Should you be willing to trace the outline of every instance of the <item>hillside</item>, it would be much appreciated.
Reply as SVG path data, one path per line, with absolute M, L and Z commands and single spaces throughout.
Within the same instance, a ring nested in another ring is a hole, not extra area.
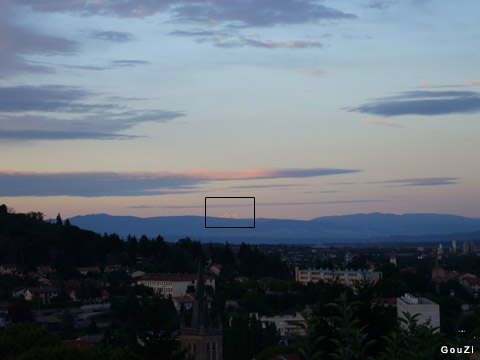
M 446 235 L 456 233 L 466 233 L 480 231 L 480 219 L 450 215 L 434 214 L 408 214 L 402 215 L 371 213 L 340 216 L 332 216 L 316 218 L 308 221 L 298 220 L 268 219 L 257 219 L 255 228 L 236 229 L 224 228 L 205 228 L 205 219 L 201 216 L 175 216 L 142 218 L 130 216 L 115 216 L 104 214 L 97 214 L 74 217 L 70 219 L 72 223 L 86 229 L 102 233 L 117 233 L 124 237 L 130 234 L 139 236 L 145 234 L 151 237 L 160 234 L 170 240 L 174 240 L 186 236 L 200 238 L 205 241 L 230 237 L 234 239 L 244 239 L 248 241 L 255 239 L 294 239 L 299 241 L 303 239 L 362 240 L 374 238 L 405 237 L 435 235 Z M 226 226 L 250 226 L 252 220 L 246 219 L 225 219 L 215 218 L 216 223 Z

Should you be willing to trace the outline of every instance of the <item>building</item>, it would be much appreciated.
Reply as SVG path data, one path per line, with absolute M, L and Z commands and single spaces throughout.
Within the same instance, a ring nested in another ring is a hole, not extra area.
M 216 275 L 216 276 L 220 276 L 221 271 L 222 269 L 222 265 L 220 264 L 215 264 L 210 267 L 210 271 Z
M 457 244 L 456 240 L 452 240 L 452 250 L 455 254 L 457 250 Z
M 193 314 L 191 324 L 187 326 L 184 315 L 182 317 L 180 335 L 180 340 L 181 348 L 187 350 L 191 357 L 196 360 L 223 360 L 222 349 L 222 329 L 221 325 L 217 326 L 213 325 L 210 319 L 205 288 L 205 279 L 201 262 L 199 262 L 197 278 L 197 285 L 195 293 L 195 301 L 193 305 Z
M 188 310 L 192 308 L 194 303 L 195 303 L 195 297 L 194 293 L 188 293 L 184 296 L 174 297 L 173 296 L 172 301 L 177 311 L 181 311 L 182 305 L 185 310 Z M 213 304 L 213 298 L 207 294 L 206 299 L 208 306 L 209 310 L 211 307 L 212 302 Z
M 390 263 L 394 265 L 395 266 L 397 266 L 397 261 L 394 251 L 393 247 L 392 250 L 390 257 Z
M 51 302 L 51 299 L 58 296 L 58 289 L 54 286 L 48 286 L 44 287 L 28 287 L 24 292 L 24 296 L 25 300 L 39 302 L 46 304 Z
M 282 338 L 287 337 L 293 337 L 293 334 L 304 335 L 306 334 L 305 329 L 299 326 L 298 324 L 306 324 L 305 320 L 299 312 L 294 315 L 285 315 L 281 316 L 277 315 L 272 317 L 262 316 L 258 319 L 261 321 L 263 329 L 264 327 L 265 329 L 268 323 L 274 323 L 279 333 Z
M 473 253 L 475 250 L 475 245 L 473 241 L 464 241 L 463 244 L 463 253 L 467 254 L 469 253 Z
M 439 332 L 440 322 L 440 312 L 439 305 L 426 298 L 418 298 L 413 296 L 409 294 L 405 294 L 405 295 L 397 299 L 397 317 L 405 319 L 405 313 L 407 313 L 411 316 L 418 314 L 417 320 L 417 324 L 422 325 L 427 325 L 433 328 L 438 328 L 434 331 Z M 404 322 L 401 326 L 405 326 Z
M 166 297 L 172 296 L 173 297 L 178 297 L 186 295 L 187 291 L 190 287 L 196 288 L 197 282 L 197 278 L 195 274 L 146 274 L 137 281 L 137 285 L 142 285 L 150 287 L 154 290 L 154 293 Z M 204 284 L 215 289 L 215 278 L 208 275 L 203 275 Z
M 15 264 L 0 264 L 0 275 L 16 275 L 18 272 L 17 268 Z
M 355 289 L 360 282 L 367 281 L 374 284 L 382 277 L 382 272 L 376 272 L 364 270 L 357 270 L 349 269 L 341 270 L 319 269 L 312 269 L 300 270 L 298 266 L 295 269 L 295 280 L 305 285 L 311 282 L 315 283 L 321 281 L 330 283 L 337 282 Z
M 88 274 L 100 274 L 100 268 L 97 266 L 93 267 L 77 267 L 77 271 L 82 275 L 85 276 Z

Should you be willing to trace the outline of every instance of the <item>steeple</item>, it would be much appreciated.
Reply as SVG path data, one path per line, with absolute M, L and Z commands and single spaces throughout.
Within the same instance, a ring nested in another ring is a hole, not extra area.
M 211 326 L 208 310 L 208 303 L 206 299 L 206 294 L 204 280 L 203 268 L 201 260 L 199 260 L 198 263 L 197 284 L 195 294 L 195 301 L 193 305 L 193 315 L 192 319 L 191 328 L 200 329 L 205 329 Z
M 211 324 L 206 297 L 205 285 L 202 262 L 199 259 L 196 288 L 194 297 L 192 322 L 190 326 L 186 326 L 184 315 L 181 323 L 180 338 L 181 344 L 181 348 L 187 351 L 190 355 L 192 359 L 199 360 L 223 360 L 222 339 L 222 328 L 221 324 L 216 326 Z

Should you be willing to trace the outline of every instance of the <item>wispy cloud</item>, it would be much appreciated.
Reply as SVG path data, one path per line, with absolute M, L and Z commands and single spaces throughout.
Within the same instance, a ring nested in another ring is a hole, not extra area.
M 22 141 L 35 140 L 78 140 L 82 139 L 99 140 L 110 140 L 133 139 L 138 138 L 139 136 L 110 133 L 104 133 L 92 131 L 79 131 L 57 130 L 49 130 L 33 129 L 31 130 L 0 130 L 0 140 L 2 139 Z
M 398 3 L 398 0 L 372 0 L 366 5 L 368 8 L 380 10 L 385 10 Z
M 0 87 L 0 112 L 15 112 L 38 111 L 42 112 L 49 111 L 78 112 L 82 112 L 90 110 L 109 109 L 117 106 L 112 104 L 88 104 L 81 101 L 93 94 L 81 88 L 55 85 L 48 85 L 44 86 L 27 86 L 5 87 Z
M 480 94 L 473 91 L 408 91 L 390 97 L 380 98 L 366 104 L 356 107 L 346 109 L 350 111 L 379 115 L 387 117 L 393 116 L 410 115 L 424 115 L 428 116 L 435 115 L 454 114 L 452 113 L 463 114 L 475 113 L 480 111 Z
M 381 121 L 374 119 L 367 119 L 369 120 L 364 120 L 365 123 L 372 125 L 376 125 L 393 128 L 400 128 L 412 130 L 418 132 L 428 133 L 438 135 L 436 134 L 440 134 L 440 131 L 428 129 L 424 129 L 416 128 L 405 125 L 399 124 L 392 122 L 385 121 Z
M 109 31 L 108 31 L 93 30 L 89 32 L 89 38 L 92 39 L 106 41 L 121 43 L 132 41 L 135 39 L 133 35 L 129 32 Z
M 15 3 L 11 3 L 3 0 L 0 4 L 1 9 L 0 14 L 0 78 L 4 78 L 13 75 L 25 73 L 43 73 L 54 72 L 51 67 L 37 64 L 28 60 L 28 56 L 41 54 L 52 55 L 70 55 L 76 53 L 79 44 L 74 41 L 55 35 L 46 34 L 30 28 L 25 24 L 18 24 L 14 22 L 13 9 Z
M 311 186 L 307 184 L 257 184 L 255 185 L 233 186 L 225 188 L 225 190 L 236 189 L 255 189 L 259 188 L 270 189 L 281 189 L 295 187 Z
M 313 169 L 253 169 L 231 170 L 204 170 L 149 172 L 129 172 L 125 173 L 113 172 L 58 172 L 60 173 L 0 171 L 0 196 L 81 196 L 85 197 L 120 196 L 162 195 L 173 189 L 187 191 L 194 191 L 198 185 L 217 181 L 290 178 L 303 178 L 343 174 L 358 172 L 360 170 L 347 169 L 315 168 Z
M 163 123 L 186 115 L 181 111 L 172 111 L 156 109 L 134 110 L 128 108 L 124 100 L 121 106 L 118 101 L 110 100 L 92 101 L 98 98 L 102 99 L 102 94 L 96 94 L 81 88 L 54 85 L 56 86 L 32 86 L 0 87 L 0 139 L 23 140 L 102 139 L 131 139 L 139 136 L 129 136 L 118 133 L 131 128 L 140 123 L 147 122 Z
M 426 86 L 434 85 L 434 83 L 430 81 L 422 80 L 418 83 L 421 85 L 428 85 Z
M 300 70 L 297 72 L 305 74 L 312 77 L 319 77 L 324 75 L 325 73 L 324 71 L 320 70 Z
M 372 199 L 355 199 L 351 200 L 322 201 L 292 202 L 278 202 L 256 203 L 256 206 L 260 207 L 283 206 L 303 206 L 320 205 L 343 204 L 366 203 L 374 203 L 385 202 L 388 200 Z M 205 205 L 137 205 L 128 207 L 126 208 L 139 209 L 156 209 L 154 208 L 163 209 L 203 209 Z M 237 204 L 229 204 L 228 207 L 250 207 L 253 205 L 242 203 L 244 204 L 239 203 Z M 208 207 L 215 208 L 225 208 L 228 206 L 224 205 L 213 204 Z
M 460 179 L 456 177 L 431 177 L 427 178 L 411 178 L 391 180 L 370 182 L 366 184 L 399 184 L 397 185 L 391 185 L 388 187 L 401 186 L 432 186 L 447 185 L 458 184 Z
M 314 41 L 286 41 L 256 40 L 249 40 L 245 40 L 245 45 L 247 46 L 272 49 L 273 48 L 291 48 L 296 49 L 303 48 L 320 47 L 324 46 L 320 42 Z
M 141 60 L 114 60 L 104 65 L 60 65 L 60 66 L 71 69 L 88 70 L 99 71 L 112 70 L 110 69 L 129 67 L 139 66 L 151 64 L 149 61 Z
M 111 62 L 112 65 L 116 67 L 131 67 L 139 65 L 146 65 L 150 63 L 149 61 L 141 60 L 115 60 Z
M 404 128 L 407 126 L 403 125 L 402 125 L 391 122 L 375 120 L 376 119 L 369 119 L 364 121 L 365 123 L 373 125 L 377 125 L 389 127 Z
M 175 21 L 184 22 L 209 23 L 230 23 L 245 27 L 254 26 L 271 26 L 285 24 L 296 24 L 316 22 L 326 20 L 353 19 L 354 15 L 322 5 L 313 0 L 284 0 L 280 1 L 270 0 L 257 1 L 243 0 L 202 1 L 192 0 L 169 0 L 155 1 L 147 0 L 101 1 L 77 0 L 79 1 L 45 0 L 40 1 L 32 0 L 18 0 L 14 3 L 29 6 L 37 11 L 50 12 L 76 12 L 85 15 L 107 15 L 121 17 L 133 17 L 138 18 L 151 16 L 157 13 L 163 13 L 170 14 Z

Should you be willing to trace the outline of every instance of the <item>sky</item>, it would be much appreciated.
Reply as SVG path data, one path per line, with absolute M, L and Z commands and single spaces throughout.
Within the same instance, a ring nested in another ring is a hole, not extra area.
M 53 219 L 59 211 L 63 218 L 94 213 L 141 216 L 204 215 L 205 197 L 255 197 L 256 217 L 301 219 L 356 213 L 445 213 L 480 218 L 480 116 L 480 28 L 478 24 L 479 2 L 475 0 L 456 2 L 440 0 L 174 0 L 0 0 L 0 201 L 19 212 L 40 211 Z M 253 209 L 234 199 L 226 206 L 209 207 L 212 216 L 249 217 Z

